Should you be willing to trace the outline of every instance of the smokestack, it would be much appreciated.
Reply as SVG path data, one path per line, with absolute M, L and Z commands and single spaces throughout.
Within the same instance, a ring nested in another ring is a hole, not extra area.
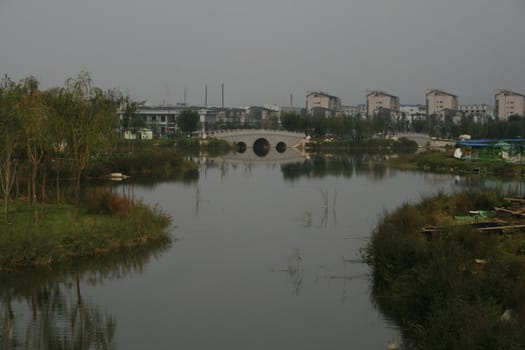
M 184 91 L 184 102 L 183 100 L 185 107 L 187 104 L 187 89 L 185 86 Z
M 291 93 L 290 96 L 290 106 L 293 107 L 293 93 Z
M 222 100 L 221 106 L 224 110 L 224 83 L 221 84 L 221 88 Z
M 208 92 L 207 83 L 205 86 L 205 107 L 207 107 Z

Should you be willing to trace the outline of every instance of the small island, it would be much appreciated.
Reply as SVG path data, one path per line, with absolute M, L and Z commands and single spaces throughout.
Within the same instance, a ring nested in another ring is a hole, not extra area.
M 193 167 L 172 149 L 159 148 L 145 156 L 143 152 L 124 152 L 116 137 L 117 109 L 125 100 L 93 85 L 89 74 L 82 72 L 78 77 L 67 80 L 63 87 L 40 91 L 37 79 L 30 77 L 15 83 L 6 76 L 0 84 L 0 188 L 2 195 L 0 229 L 0 272 L 10 271 L 22 268 L 60 263 L 79 257 L 105 255 L 154 241 L 170 242 L 170 217 L 156 207 L 152 208 L 134 199 L 132 195 L 116 194 L 107 182 L 92 183 L 94 179 L 103 179 L 108 174 L 118 171 L 132 171 L 136 174 L 152 172 L 154 159 L 164 158 L 160 172 L 167 173 L 192 171 Z

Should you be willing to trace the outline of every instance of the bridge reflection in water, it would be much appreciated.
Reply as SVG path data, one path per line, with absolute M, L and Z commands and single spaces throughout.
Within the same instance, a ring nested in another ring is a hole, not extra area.
M 291 162 L 301 162 L 305 160 L 306 156 L 298 150 L 294 148 L 287 148 L 284 152 L 280 152 L 274 147 L 270 147 L 267 153 L 263 156 L 256 154 L 254 147 L 251 147 L 246 149 L 243 153 L 237 152 L 232 152 L 228 154 L 210 159 L 211 160 L 216 163 L 220 163 L 225 162 L 235 164 L 283 164 Z

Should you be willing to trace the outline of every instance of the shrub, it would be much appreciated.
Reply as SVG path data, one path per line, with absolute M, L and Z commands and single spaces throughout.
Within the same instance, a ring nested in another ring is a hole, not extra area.
M 384 217 L 378 225 L 366 250 L 366 258 L 373 271 L 373 298 L 385 315 L 397 323 L 403 334 L 406 349 L 525 349 L 525 277 L 525 258 L 518 253 L 525 240 L 518 235 L 484 235 L 467 226 L 456 226 L 448 228 L 444 234 L 429 241 L 425 239 L 420 230 L 423 225 L 430 223 L 442 226 L 450 222 L 450 216 L 461 214 L 476 209 L 488 209 L 498 204 L 503 199 L 493 192 L 477 193 L 460 193 L 450 196 L 442 194 L 424 200 L 418 205 L 405 204 L 398 210 Z M 506 311 L 510 316 L 508 320 L 501 319 Z M 483 259 L 485 264 L 477 264 L 475 259 Z
M 87 195 L 85 200 L 88 211 L 88 213 L 93 214 L 125 215 L 127 215 L 132 207 L 132 203 L 130 199 L 123 197 L 111 192 L 106 189 L 102 188 L 95 188 L 91 193 Z

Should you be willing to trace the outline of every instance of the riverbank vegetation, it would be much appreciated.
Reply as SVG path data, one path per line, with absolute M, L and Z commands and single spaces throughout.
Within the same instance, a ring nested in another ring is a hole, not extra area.
M 205 139 L 191 138 L 178 138 L 173 141 L 173 143 L 178 150 L 188 155 L 197 156 L 203 153 L 213 157 L 225 154 L 232 150 L 232 146 L 226 141 L 218 139 L 212 138 Z
M 502 234 L 485 234 L 468 225 L 454 225 L 454 215 L 466 215 L 471 210 L 489 210 L 502 204 L 502 197 L 496 192 L 480 193 L 461 193 L 450 196 L 440 194 L 433 198 L 425 199 L 420 204 L 405 204 L 396 211 L 385 216 L 378 225 L 366 250 L 366 259 L 373 272 L 373 298 L 382 312 L 401 328 L 406 349 L 521 349 L 525 347 L 525 246 L 525 238 L 522 232 L 507 231 Z M 447 228 L 431 238 L 421 232 L 425 224 Z
M 348 139 L 356 141 L 369 139 L 375 135 L 385 135 L 411 132 L 427 134 L 432 137 L 443 138 L 455 138 L 463 134 L 467 134 L 476 139 L 484 138 L 489 139 L 502 139 L 523 137 L 525 133 L 525 117 L 517 115 L 510 116 L 508 120 L 498 120 L 491 118 L 476 118 L 469 114 L 457 115 L 447 115 L 443 118 L 437 115 L 424 116 L 411 120 L 402 114 L 382 111 L 370 117 L 359 114 L 352 116 L 336 116 L 326 117 L 323 111 L 322 115 L 305 116 L 293 113 L 284 113 L 281 117 L 281 126 L 285 129 L 291 131 L 305 132 L 313 137 L 324 137 L 331 134 L 337 138 Z
M 79 257 L 104 255 L 131 248 L 147 242 L 170 240 L 167 229 L 172 220 L 158 208 L 151 208 L 143 204 L 101 189 L 93 189 L 86 196 L 86 206 L 80 211 L 78 219 L 74 219 L 72 205 L 63 205 L 49 204 L 39 209 L 42 218 L 38 225 L 32 223 L 33 208 L 28 203 L 18 202 L 11 205 L 9 213 L 10 221 L 8 225 L 4 225 L 0 238 L 0 271 L 33 266 L 49 265 L 70 260 Z
M 402 137 L 397 139 L 372 138 L 364 140 L 356 140 L 329 138 L 314 138 L 305 144 L 306 151 L 313 152 L 357 152 L 361 153 L 366 152 L 372 154 L 408 154 L 416 152 L 418 149 L 418 144 L 414 141 Z
M 460 159 L 453 158 L 452 151 L 447 152 L 435 151 L 429 151 L 415 154 L 401 154 L 397 157 L 388 159 L 388 165 L 398 169 L 407 170 L 419 170 L 440 173 L 469 174 L 474 174 L 493 175 L 509 177 L 519 177 L 525 175 L 525 166 L 520 163 L 513 163 L 500 160 Z
M 116 171 L 130 176 L 134 179 L 146 176 L 152 176 L 159 179 L 178 178 L 182 177 L 186 172 L 190 172 L 197 168 L 195 164 L 187 159 L 185 153 L 176 148 L 173 142 L 162 142 L 133 140 L 133 152 L 130 151 L 131 146 L 126 142 L 121 142 L 114 148 L 113 152 L 103 159 L 92 162 L 86 172 L 88 176 L 94 178 L 103 176 Z
M 94 85 L 89 74 L 82 71 L 76 78 L 68 79 L 62 87 L 40 90 L 38 81 L 32 77 L 16 82 L 6 77 L 0 82 L 0 188 L 2 195 L 0 206 L 3 215 L 0 224 L 0 270 L 37 265 L 45 265 L 68 260 L 74 257 L 104 254 L 150 241 L 169 239 L 167 229 L 171 220 L 159 210 L 134 201 L 132 196 L 117 196 L 110 193 L 94 195 L 88 192 L 94 186 L 85 184 L 90 177 L 101 178 L 112 172 L 125 170 L 137 174 L 188 172 L 195 170 L 180 154 L 169 148 L 149 147 L 147 152 L 121 152 L 116 134 L 118 119 L 116 111 L 123 99 L 113 91 L 104 91 Z

